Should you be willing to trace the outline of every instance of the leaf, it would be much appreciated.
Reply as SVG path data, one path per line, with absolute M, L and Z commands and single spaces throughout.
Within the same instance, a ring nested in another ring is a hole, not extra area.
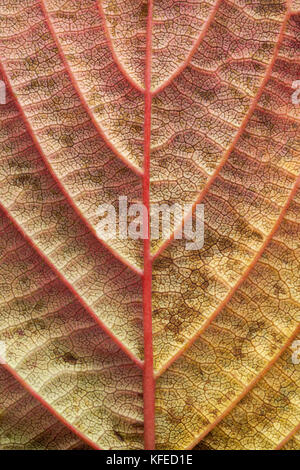
M 211 1 L 46 0 L 0 1 L 0 55 L 2 59 L 0 79 L 7 85 L 6 104 L 0 104 L 0 232 L 0 340 L 6 344 L 6 362 L 0 369 L 0 448 L 5 449 L 209 449 L 299 449 L 299 365 L 292 361 L 294 340 L 299 339 L 299 247 L 300 168 L 299 107 L 292 102 L 293 82 L 300 78 L 299 48 L 300 8 L 297 1 Z M 174 236 L 185 221 L 174 217 L 168 234 L 160 233 L 159 240 L 102 240 L 97 231 L 99 204 L 108 203 L 117 208 L 120 196 L 127 196 L 129 204 L 142 201 L 149 210 L 153 203 L 186 205 L 193 216 L 197 203 L 205 204 L 205 238 L 202 250 L 190 251 Z
M 5 368 L 0 369 L 0 387 L 2 399 L 1 406 L 1 428 L 0 441 L 2 450 L 22 450 L 27 449 L 38 450 L 51 449 L 58 450 L 83 450 L 88 449 L 76 435 L 70 431 L 59 421 L 29 393 L 20 384 Z
M 276 448 L 281 448 L 285 443 L 285 438 L 299 428 L 299 399 L 298 395 L 299 369 L 291 360 L 293 350 L 289 347 L 258 383 L 206 437 L 200 444 L 209 448 L 222 450 L 241 449 L 254 449 L 259 450 Z
M 124 448 L 125 442 L 133 448 L 139 447 L 141 442 L 142 403 L 141 398 L 141 371 L 100 328 L 92 317 L 82 307 L 72 293 L 63 284 L 19 233 L 6 216 L 1 214 L 1 277 L 2 281 L 1 332 L 1 340 L 5 342 L 7 350 L 7 363 L 25 383 L 33 389 L 43 403 L 47 403 L 53 413 L 96 445 L 102 447 Z

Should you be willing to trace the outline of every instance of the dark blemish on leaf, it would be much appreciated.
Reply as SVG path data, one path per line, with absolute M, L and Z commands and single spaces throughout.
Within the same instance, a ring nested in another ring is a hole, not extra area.
M 231 250 L 232 248 L 233 241 L 228 237 L 223 236 L 219 241 L 219 245 L 218 247 L 221 253 L 222 252 L 223 252 Z
M 281 286 L 279 282 L 273 285 L 274 292 L 277 296 L 280 295 L 286 295 L 286 290 Z
M 216 96 L 215 93 L 209 90 L 200 90 L 196 92 L 197 97 L 202 98 L 202 99 L 204 102 L 205 103 L 209 103 L 214 100 Z
M 45 301 L 42 299 L 40 299 L 35 305 L 35 310 L 37 311 L 41 311 L 45 306 Z
M 46 329 L 46 324 L 43 320 L 39 319 L 32 319 L 34 320 L 29 320 L 26 325 L 26 328 L 29 329 L 33 329 L 37 331 Z
M 144 3 L 141 8 L 141 15 L 140 13 L 141 18 L 146 18 L 148 15 L 148 4 L 146 3 Z
M 63 147 L 72 147 L 74 145 L 74 141 L 72 137 L 73 136 L 67 135 L 63 135 L 60 139 L 60 143 L 61 143 Z
M 201 450 L 205 451 L 212 450 L 214 449 L 205 443 L 201 441 L 194 450 Z
M 75 357 L 72 353 L 68 352 L 69 353 L 65 353 L 62 357 L 64 361 L 72 364 L 76 364 L 78 359 L 78 358 Z
M 177 415 L 175 415 L 171 410 L 171 413 L 169 415 L 169 422 L 174 425 L 176 425 L 180 424 L 181 420 L 181 417 Z
M 118 431 L 114 431 L 115 436 L 121 441 L 124 442 L 124 438 L 123 437 Z
M 264 325 L 265 327 L 265 322 L 263 321 L 257 321 L 250 324 L 249 329 L 247 334 L 247 338 L 249 339 L 253 337 L 258 331 L 263 331 Z
M 262 234 L 261 234 L 258 232 L 253 231 L 252 234 L 253 238 L 258 241 L 261 242 L 263 241 L 263 237 Z
M 234 356 L 238 358 L 243 358 L 244 356 L 244 354 L 242 352 L 242 348 L 241 346 L 237 346 L 233 348 L 233 352 L 232 350 Z
M 34 177 L 31 175 L 24 174 L 14 179 L 16 187 L 19 187 L 35 189 L 40 189 L 40 182 L 38 178 Z
M 142 131 L 142 126 L 135 124 L 136 125 L 132 125 L 131 128 L 133 130 L 137 132 L 138 133 Z
M 156 261 L 155 266 L 158 270 L 163 270 L 168 268 L 173 264 L 173 260 L 170 258 L 161 258 Z

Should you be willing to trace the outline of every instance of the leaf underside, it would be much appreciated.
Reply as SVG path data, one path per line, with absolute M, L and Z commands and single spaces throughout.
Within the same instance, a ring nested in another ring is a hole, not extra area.
M 295 341 L 300 340 L 299 326 L 300 314 L 300 105 L 292 102 L 293 82 L 300 79 L 300 1 L 198 0 L 0 0 L 0 79 L 6 83 L 6 103 L 0 105 L 0 340 L 6 344 L 6 363 L 0 366 L 0 449 L 193 449 L 198 450 L 265 449 L 300 450 L 300 366 L 295 359 Z M 205 238 L 202 250 L 187 251 L 184 241 L 173 238 L 183 221 L 175 219 L 169 234 L 149 243 L 138 240 L 102 240 L 97 233 L 97 207 L 105 202 L 117 207 L 120 196 L 127 196 L 129 204 L 137 202 L 186 205 L 192 214 L 197 203 L 205 204 Z

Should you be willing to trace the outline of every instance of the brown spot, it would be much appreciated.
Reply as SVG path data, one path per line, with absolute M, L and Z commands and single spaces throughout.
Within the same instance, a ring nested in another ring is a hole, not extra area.
M 74 145 L 74 141 L 72 137 L 72 136 L 65 134 L 67 135 L 63 135 L 60 139 L 60 142 L 63 147 L 72 147 Z
M 114 431 L 115 436 L 121 441 L 124 442 L 124 439 L 120 433 L 116 431 Z
M 68 352 L 63 355 L 63 359 L 64 361 L 72 364 L 76 364 L 77 360 L 78 360 L 72 353 Z
M 146 3 L 144 3 L 141 8 L 141 15 L 140 13 L 141 18 L 146 18 L 148 15 L 148 4 Z

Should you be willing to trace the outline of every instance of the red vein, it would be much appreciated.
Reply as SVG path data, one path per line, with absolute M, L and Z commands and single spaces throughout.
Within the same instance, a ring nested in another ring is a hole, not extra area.
M 45 5 L 44 0 L 40 0 L 40 5 L 48 28 L 51 33 L 54 42 L 57 48 L 62 60 L 63 64 L 65 68 L 68 73 L 70 80 L 73 86 L 77 93 L 82 105 L 102 138 L 106 144 L 123 163 L 134 172 L 137 176 L 142 176 L 143 172 L 140 168 L 128 160 L 113 144 L 107 137 L 105 133 L 91 109 L 87 102 L 85 97 L 79 86 L 72 70 L 66 57 L 62 47 L 59 41 L 55 30 Z M 126 76 L 127 80 L 129 78 Z
M 74 426 L 61 416 L 62 415 L 58 412 L 41 397 L 22 377 L 10 366 L 7 363 L 2 365 L 21 385 L 26 390 L 37 400 L 53 415 L 61 422 L 71 431 L 83 441 L 96 450 L 102 450 L 97 444 L 87 437 L 80 431 Z
M 6 216 L 12 223 L 14 226 L 21 234 L 26 241 L 38 254 L 42 259 L 71 292 L 93 319 L 101 328 L 114 342 L 139 368 L 143 368 L 143 363 L 140 359 L 136 358 L 134 354 L 118 339 L 100 319 L 93 311 L 77 292 L 71 284 L 59 270 L 55 266 L 24 230 L 20 224 L 15 221 L 14 217 L 10 213 L 6 207 L 0 202 L 0 208 Z
M 96 3 L 103 23 L 103 27 L 109 48 L 116 65 L 117 65 L 120 71 L 125 78 L 134 88 L 142 93 L 145 93 L 145 91 L 127 72 L 125 68 L 121 62 L 120 61 L 116 52 L 115 51 L 106 20 L 106 16 L 103 9 L 102 5 L 101 0 L 98 0 Z
M 144 332 L 144 372 L 143 379 L 144 401 L 144 420 L 145 426 L 144 433 L 145 449 L 152 451 L 155 447 L 155 385 L 153 371 L 153 356 L 152 333 L 152 263 L 150 249 L 150 226 L 149 222 L 150 204 L 150 150 L 151 128 L 151 66 L 152 44 L 152 26 L 153 0 L 148 0 L 147 36 L 146 41 L 146 57 L 145 80 L 145 109 L 144 132 L 144 168 L 143 191 L 144 217 L 144 265 L 143 288 L 143 310 Z
M 232 142 L 225 153 L 215 171 L 211 177 L 207 182 L 204 189 L 199 194 L 191 209 L 187 215 L 182 221 L 180 225 L 172 234 L 169 239 L 164 241 L 158 250 L 151 256 L 154 261 L 167 247 L 174 239 L 175 235 L 181 230 L 184 224 L 185 220 L 189 219 L 193 213 L 197 205 L 201 203 L 204 198 L 220 173 L 222 169 L 245 129 L 252 115 L 263 92 L 264 88 L 270 77 L 273 67 L 278 55 L 280 46 L 284 36 L 286 25 L 290 17 L 289 11 L 285 16 L 278 36 L 278 39 L 274 48 L 274 52 L 271 60 L 266 70 L 266 73 L 254 98 Z
M 219 7 L 223 0 L 217 0 L 208 17 L 205 22 L 204 26 L 195 42 L 186 58 L 182 63 L 170 76 L 170 77 L 153 91 L 152 92 L 152 96 L 154 96 L 165 89 L 173 81 L 174 81 L 177 76 L 188 66 L 200 44 L 204 38 L 211 24 L 215 17 Z
M 0 69 L 6 81 L 8 89 L 13 97 L 20 115 L 22 118 L 27 131 L 29 134 L 35 146 L 43 160 L 49 172 L 67 201 L 80 219 L 94 236 L 96 240 L 102 244 L 116 259 L 129 268 L 137 275 L 142 276 L 143 271 L 136 266 L 132 265 L 129 261 L 116 251 L 102 239 L 98 237 L 96 230 L 85 217 L 65 188 L 56 174 L 43 151 L 42 147 L 38 140 L 20 103 L 9 79 L 8 74 L 5 69 L 4 65 L 0 61 Z
M 275 450 L 279 450 L 286 445 L 287 442 L 295 436 L 300 429 L 300 422 L 280 443 L 276 446 Z
M 156 372 L 155 376 L 158 377 L 192 345 L 197 339 L 208 327 L 215 318 L 228 303 L 235 293 L 247 278 L 249 274 L 255 266 L 268 245 L 272 240 L 273 236 L 279 227 L 288 209 L 288 208 L 300 186 L 300 173 L 297 178 L 286 202 L 276 222 L 253 259 L 236 284 L 232 288 L 227 295 L 214 312 L 206 321 L 201 328 L 201 329 L 196 332 L 182 348 L 178 350 L 176 354 L 169 359 L 160 370 Z
M 278 359 L 288 347 L 296 336 L 300 330 L 300 324 L 293 333 L 289 338 L 285 344 L 284 344 L 273 358 L 261 371 L 245 388 L 241 394 L 236 397 L 236 398 L 224 412 L 213 422 L 198 436 L 191 443 L 185 450 L 192 449 L 218 424 L 230 413 L 233 409 L 252 389 L 258 382 L 268 371 L 275 363 Z

